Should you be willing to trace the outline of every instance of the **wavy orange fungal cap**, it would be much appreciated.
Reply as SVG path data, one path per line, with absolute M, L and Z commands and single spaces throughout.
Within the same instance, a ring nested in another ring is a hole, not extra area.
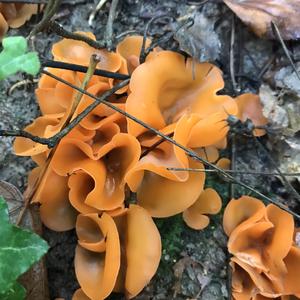
M 193 205 L 183 212 L 183 218 L 186 224 L 190 227 L 197 230 L 203 229 L 208 226 L 209 222 L 209 218 L 203 214 L 217 214 L 221 210 L 222 204 L 222 200 L 218 194 L 215 190 L 211 188 L 207 188 L 201 193 L 199 197 Z
M 237 106 L 233 99 L 227 96 L 219 96 L 215 94 L 224 87 L 224 84 L 220 70 L 212 65 L 207 63 L 197 63 L 193 66 L 192 62 L 189 58 L 186 63 L 184 57 L 177 53 L 169 51 L 160 51 L 149 60 L 137 67 L 132 74 L 130 85 L 130 89 L 131 93 L 128 98 L 126 104 L 126 111 L 148 124 L 157 129 L 161 129 L 179 120 L 182 115 L 186 113 L 197 113 L 201 119 L 208 115 L 225 109 L 228 113 L 237 114 Z M 136 137 L 147 130 L 128 118 L 128 132 Z M 140 105 L 140 99 L 143 99 L 143 105 Z
M 269 239 L 268 243 L 264 249 L 267 264 L 270 269 L 270 273 L 274 274 L 274 276 L 280 276 L 287 271 L 285 265 L 283 261 L 289 252 L 293 243 L 294 227 L 294 223 L 293 216 L 274 205 L 271 204 L 266 207 L 266 214 L 268 221 L 272 223 L 274 227 L 269 235 L 268 234 Z
M 23 25 L 26 21 L 30 19 L 32 15 L 37 13 L 37 9 L 38 5 L 34 4 L 8 3 L 0 3 L 0 12 L 3 16 L 8 24 L 11 28 L 17 28 Z
M 39 106 L 43 115 L 61 113 L 65 113 L 70 106 L 71 106 L 74 95 L 77 93 L 74 89 L 60 82 L 45 74 L 44 73 L 39 81 L 38 87 L 35 91 Z M 53 69 L 49 68 L 48 71 L 52 74 L 57 76 L 65 80 L 74 85 L 80 86 L 80 81 L 76 75 L 76 73 L 72 71 L 57 69 Z
M 112 291 L 115 285 L 120 266 L 120 258 L 121 256 L 118 231 L 112 218 L 104 212 L 100 218 L 96 215 L 92 215 L 93 220 L 98 219 L 97 223 L 105 241 L 105 252 L 93 252 L 79 245 L 77 246 L 75 254 L 75 272 L 79 283 L 83 292 L 92 300 L 105 299 Z M 80 226 L 85 226 L 86 220 L 81 220 Z
M 28 132 L 36 136 L 41 137 L 48 138 L 52 136 L 60 130 L 56 129 L 59 122 L 59 118 L 62 117 L 62 114 L 57 114 L 55 115 L 48 115 L 39 117 L 31 124 L 24 128 L 24 131 Z M 48 146 L 38 143 L 26 138 L 17 137 L 14 142 L 13 148 L 16 154 L 20 156 L 33 156 L 44 152 L 48 150 Z
M 69 181 L 70 193 L 70 200 L 76 209 L 85 213 L 91 212 L 86 205 L 99 210 L 113 210 L 119 208 L 122 204 L 124 200 L 125 194 L 124 190 L 125 186 L 125 176 L 127 173 L 138 160 L 140 156 L 140 146 L 137 140 L 128 134 L 118 133 L 110 140 L 96 151 L 98 152 L 94 152 L 90 144 L 74 139 L 66 138 L 61 141 L 52 160 L 55 171 L 61 175 L 72 174 Z
M 188 144 L 191 148 L 204 147 L 214 145 L 225 138 L 229 130 L 229 127 L 226 121 L 227 115 L 225 112 L 219 111 L 221 112 L 214 113 L 199 121 L 193 128 L 191 132 L 190 140 Z
M 97 66 L 97 68 L 115 72 L 119 70 L 121 66 L 121 55 L 102 49 L 100 50 L 96 49 L 81 41 L 77 41 L 70 39 L 62 39 L 62 40 L 54 44 L 52 48 L 52 53 L 55 60 L 76 64 L 85 65 L 89 65 L 90 58 L 92 54 L 96 54 L 100 57 L 100 61 Z M 90 32 L 77 32 L 94 40 L 96 40 L 95 36 Z
M 264 216 L 265 212 L 265 207 L 262 201 L 252 197 L 247 196 L 243 196 L 236 200 L 234 199 L 229 202 L 225 209 L 223 219 L 223 226 L 225 233 L 229 236 L 236 227 L 242 223 L 244 224 L 253 223 L 258 221 Z
M 126 264 L 125 287 L 125 294 L 130 299 L 136 296 L 150 281 L 156 272 L 160 261 L 161 253 L 161 241 L 159 232 L 151 217 L 145 209 L 136 205 L 130 205 L 130 206 L 127 212 L 127 221 L 126 252 Z
M 70 205 L 68 197 L 69 189 L 67 184 L 68 178 L 57 175 L 52 169 L 49 165 L 34 195 L 32 202 L 37 202 L 41 203 L 40 210 L 40 215 L 41 219 L 45 226 L 55 231 L 65 231 L 74 228 L 77 215 L 77 213 L 71 205 Z M 43 167 L 39 167 L 34 169 L 29 177 L 28 185 L 30 189 L 36 180 L 40 173 Z
M 230 235 L 228 243 L 228 250 L 241 260 L 249 265 L 260 269 L 268 273 L 268 275 L 272 280 L 276 280 L 286 273 L 286 268 L 283 260 L 288 253 L 293 243 L 294 223 L 292 215 L 271 204 L 266 209 L 266 217 L 255 223 L 249 223 L 245 225 L 245 222 L 238 226 Z
M 79 245 L 88 250 L 95 252 L 104 252 L 106 248 L 105 241 L 105 232 L 103 233 L 101 229 L 103 226 L 100 218 L 97 213 L 92 214 L 82 215 L 83 214 L 78 215 L 76 223 L 76 232 L 78 237 L 78 241 Z
M 299 275 L 300 265 L 300 248 L 298 247 L 292 246 L 287 256 L 285 257 L 284 262 L 286 266 L 287 270 L 287 272 L 283 278 L 283 288 L 286 294 L 294 295 L 298 297 L 294 299 L 298 299 L 300 296 L 300 279 Z
M 131 74 L 136 67 L 140 64 L 139 62 L 139 58 L 141 50 L 143 40 L 143 36 L 128 36 L 119 43 L 116 48 L 116 52 L 120 54 L 126 61 L 127 63 L 128 73 Z M 151 42 L 151 40 L 147 38 L 146 41 L 145 47 L 146 49 L 150 46 Z
M 166 169 L 169 167 L 179 167 L 188 168 L 186 167 L 204 168 L 202 164 L 188 159 L 183 150 L 167 142 L 165 142 L 145 156 L 141 158 L 139 162 L 130 170 L 125 179 L 131 190 L 137 192 L 138 204 L 148 210 L 152 217 L 167 217 L 182 212 L 194 203 L 202 191 L 205 177 L 205 172 L 170 171 Z M 174 133 L 174 140 L 185 146 L 188 142 L 190 130 L 198 119 L 193 117 L 183 116 L 177 123 Z
M 243 122 L 249 119 L 252 121 L 255 126 L 263 126 L 267 124 L 268 123 L 268 119 L 263 115 L 263 108 L 261 104 L 259 96 L 254 94 L 242 94 L 236 98 L 236 102 L 238 106 L 238 118 Z M 255 136 L 260 136 L 265 135 L 266 131 L 262 129 L 255 129 L 253 132 Z
M 270 280 L 262 273 L 257 271 L 258 270 L 241 261 L 237 258 L 233 257 L 230 264 L 233 269 L 232 282 L 232 292 L 234 300 L 248 300 L 255 299 L 256 295 L 260 294 L 266 297 L 276 298 L 280 296 L 281 294 L 274 286 Z

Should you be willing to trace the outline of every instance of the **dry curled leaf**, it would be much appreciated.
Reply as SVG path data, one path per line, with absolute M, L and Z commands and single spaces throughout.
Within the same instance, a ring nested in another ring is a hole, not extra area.
M 300 7 L 300 0 L 263 0 L 265 1 L 257 0 L 223 0 L 226 4 L 246 25 L 250 26 L 255 33 L 259 36 L 266 36 L 269 38 L 274 38 L 271 26 L 271 22 L 273 22 L 277 25 L 283 39 L 286 40 L 295 40 L 300 38 L 300 25 L 299 21 Z
M 32 268 L 23 275 L 21 276 L 20 281 L 22 285 L 26 288 L 27 292 L 26 300 L 33 300 L 38 299 L 49 300 L 49 295 L 46 268 L 44 259 L 41 259 L 39 262 L 32 266 Z M 7 182 L 0 180 L 0 196 L 4 197 L 8 205 L 9 212 L 9 216 L 12 223 L 16 223 L 18 216 L 20 212 L 23 207 L 23 197 L 20 191 L 13 185 Z M 37 210 L 34 208 L 29 208 L 26 212 L 23 218 L 21 223 L 21 227 L 29 229 L 40 234 L 41 232 L 41 225 L 38 214 Z

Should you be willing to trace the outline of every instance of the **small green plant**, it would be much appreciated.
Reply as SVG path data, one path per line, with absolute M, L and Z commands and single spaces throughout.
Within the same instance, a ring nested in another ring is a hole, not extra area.
M 3 49 L 0 55 L 0 81 L 6 78 L 9 76 L 21 71 L 25 72 L 31 75 L 35 75 L 39 72 L 40 68 L 40 62 L 38 56 L 36 52 L 28 52 L 27 41 L 24 37 L 20 36 L 14 37 L 8 37 L 3 39 L 2 43 Z
M 8 206 L 4 199 L 0 196 L 0 274 L 0 300 L 20 300 L 25 299 L 26 292 L 23 286 L 16 281 L 20 275 L 24 273 L 48 251 L 48 244 L 36 234 L 27 230 L 18 227 L 10 223 L 9 222 Z

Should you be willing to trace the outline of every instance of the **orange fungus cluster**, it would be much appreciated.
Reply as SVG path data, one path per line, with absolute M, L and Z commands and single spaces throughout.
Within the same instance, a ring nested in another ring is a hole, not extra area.
M 59 232 L 76 228 L 78 240 L 75 258 L 75 271 L 81 288 L 74 295 L 74 299 L 104 299 L 112 292 L 121 292 L 131 299 L 140 292 L 156 272 L 161 254 L 161 243 L 159 233 L 151 217 L 167 217 L 182 213 L 186 224 L 195 229 L 203 229 L 210 223 L 207 215 L 219 213 L 222 205 L 221 197 L 211 188 L 204 189 L 205 172 L 188 172 L 186 168 L 205 169 L 202 163 L 193 160 L 181 149 L 166 141 L 158 143 L 161 138 L 126 117 L 103 104 L 99 105 L 91 112 L 51 150 L 45 146 L 24 138 L 17 138 L 14 145 L 17 155 L 30 156 L 38 165 L 29 176 L 28 192 L 35 190 L 32 202 L 40 203 L 41 219 L 46 226 Z M 143 37 L 133 36 L 124 39 L 117 47 L 115 52 L 95 49 L 80 41 L 64 39 L 53 46 L 52 53 L 55 60 L 88 66 L 91 55 L 96 53 L 101 58 L 96 68 L 131 75 L 130 83 L 108 99 L 111 103 L 163 133 L 171 136 L 178 143 L 194 151 L 203 158 L 213 163 L 219 160 L 219 149 L 226 147 L 226 138 L 229 128 L 226 120 L 229 114 L 240 118 L 249 117 L 248 104 L 238 105 L 235 99 L 218 93 L 224 86 L 221 71 L 212 64 L 196 62 L 177 53 L 156 48 L 148 56 L 143 64 L 138 63 Z M 48 138 L 58 133 L 69 119 L 73 119 L 95 100 L 84 94 L 76 109 L 71 111 L 78 92 L 45 74 L 40 79 L 36 94 L 42 115 L 24 129 L 37 136 Z M 93 75 L 85 88 L 91 94 L 99 96 L 116 84 L 113 79 Z M 53 74 L 77 86 L 82 84 L 84 74 L 68 70 L 47 69 Z M 256 107 L 255 96 L 248 95 L 249 103 Z M 135 204 L 129 196 L 131 192 L 137 193 Z M 92 33 L 84 33 L 94 40 Z M 181 168 L 176 171 L 169 168 Z
M 300 263 L 300 249 L 296 242 L 298 230 L 295 227 L 293 217 L 288 213 L 277 207 L 272 204 L 266 206 L 259 200 L 248 196 L 244 196 L 237 200 L 231 200 L 225 209 L 223 223 L 225 233 L 229 236 L 228 245 L 228 250 L 232 255 L 231 261 L 232 273 L 232 286 L 233 298 L 236 300 L 254 300 L 279 298 L 283 300 L 292 299 L 297 299 L 300 295 L 300 279 L 299 275 Z

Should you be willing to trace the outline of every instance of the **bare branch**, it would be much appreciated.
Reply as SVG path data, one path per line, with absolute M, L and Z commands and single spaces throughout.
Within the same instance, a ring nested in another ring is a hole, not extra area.
M 52 17 L 54 16 L 58 9 L 60 5 L 60 0 L 49 0 L 48 4 L 47 5 L 42 19 L 30 33 L 28 38 L 30 39 L 38 33 L 42 31 L 49 26 L 49 22 L 50 22 Z
M 86 43 L 90 46 L 96 49 L 101 49 L 105 48 L 105 43 L 101 43 L 92 39 L 87 36 L 83 35 L 79 33 L 74 33 L 67 30 L 63 28 L 60 24 L 55 21 L 50 21 L 49 24 L 49 29 L 53 32 L 54 32 L 58 35 L 65 38 L 80 41 L 82 41 Z
M 55 68 L 69 70 L 77 72 L 86 73 L 88 68 L 85 66 L 57 61 L 48 60 L 44 60 L 42 64 L 44 68 L 45 67 Z M 131 77 L 129 75 L 112 72 L 100 69 L 96 69 L 94 73 L 94 75 L 121 80 L 125 80 Z
M 276 24 L 272 21 L 271 22 L 272 29 L 275 35 L 279 41 L 284 51 L 284 52 L 288 59 L 293 69 L 296 74 L 297 77 L 300 81 L 300 75 L 289 53 L 289 51 L 285 44 L 285 43 L 282 38 L 279 30 Z
M 244 175 L 252 175 L 271 176 L 280 176 L 282 175 L 291 177 L 295 177 L 300 176 L 300 173 L 287 173 L 261 172 L 248 170 L 244 171 L 235 170 L 229 169 L 231 170 L 226 170 L 227 173 L 230 173 Z M 167 170 L 176 171 L 185 171 L 196 172 L 200 172 L 217 173 L 218 171 L 213 169 L 209 169 L 191 168 L 167 168 Z
M 106 25 L 105 38 L 106 47 L 107 47 L 109 51 L 112 49 L 113 30 L 113 23 L 116 16 L 116 11 L 118 4 L 119 0 L 112 0 L 112 1 L 109 12 L 108 20 Z

